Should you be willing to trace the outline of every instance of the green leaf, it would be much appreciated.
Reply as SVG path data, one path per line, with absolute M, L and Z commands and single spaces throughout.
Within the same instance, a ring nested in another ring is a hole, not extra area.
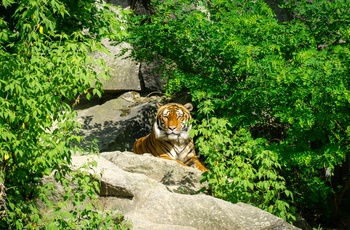
M 15 3 L 15 0 L 2 0 L 2 5 L 6 8 L 12 4 Z

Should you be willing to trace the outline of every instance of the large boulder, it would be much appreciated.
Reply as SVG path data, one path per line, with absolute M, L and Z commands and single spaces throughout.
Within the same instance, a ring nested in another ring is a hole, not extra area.
M 100 59 L 104 60 L 109 71 L 110 77 L 107 79 L 100 78 L 104 91 L 103 98 L 109 99 L 110 95 L 123 92 L 134 91 L 146 93 L 156 92 L 160 93 L 162 89 L 161 75 L 159 72 L 159 67 L 163 64 L 159 59 L 148 63 L 144 62 L 140 63 L 136 62 L 131 56 L 130 58 L 131 47 L 128 43 L 114 44 L 109 39 L 102 39 L 102 43 L 110 53 L 97 52 L 97 51 L 92 54 L 95 59 Z M 96 67 L 97 72 L 102 71 Z
M 141 82 L 142 90 L 148 92 L 161 92 L 163 88 L 160 71 L 159 72 L 159 67 L 163 64 L 164 64 L 160 59 L 156 59 L 156 60 L 146 63 L 148 62 L 141 62 L 140 65 L 139 75 Z
M 92 174 L 101 179 L 101 186 L 100 197 L 114 197 L 132 199 L 139 193 L 143 191 L 148 188 L 162 189 L 166 188 L 162 184 L 155 180 L 150 179 L 145 175 L 127 172 L 118 167 L 114 164 L 103 157 L 99 157 L 95 155 L 87 155 L 83 156 L 73 156 L 72 161 L 72 165 L 73 169 L 77 169 L 83 166 L 87 163 L 93 161 L 97 161 L 97 166 L 93 168 L 91 166 L 88 171 Z
M 107 151 L 121 150 L 119 151 L 131 150 L 133 144 L 136 139 L 148 134 L 151 130 L 157 108 L 156 104 L 162 99 L 158 97 L 141 97 L 137 92 L 127 92 L 118 97 L 119 98 L 112 99 L 101 105 L 96 105 L 89 108 L 77 111 L 78 115 L 78 122 L 82 124 L 81 133 L 85 138 L 83 145 L 89 144 L 92 140 L 97 139 L 100 152 Z
M 141 83 L 139 78 L 139 74 L 140 64 L 132 59 L 128 58 L 129 52 L 128 52 L 121 56 L 123 50 L 132 48 L 128 43 L 122 43 L 117 45 L 113 45 L 112 42 L 107 39 L 102 39 L 102 44 L 109 50 L 109 54 L 101 52 L 94 52 L 93 57 L 97 59 L 103 59 L 109 69 L 110 78 L 106 80 L 102 79 L 101 80 L 103 84 L 103 88 L 105 92 L 124 92 L 130 90 L 137 91 L 141 91 Z
M 176 229 L 180 230 L 197 229 L 272 229 L 296 229 L 296 228 L 277 217 L 264 211 L 247 204 L 240 203 L 234 204 L 203 194 L 191 195 L 178 193 L 174 190 L 169 189 L 167 185 L 162 183 L 161 177 L 166 177 L 169 171 L 174 171 L 181 172 L 182 176 L 192 174 L 201 174 L 198 170 L 178 164 L 172 161 L 157 158 L 149 156 L 137 155 L 131 156 L 133 153 L 125 153 L 117 152 L 113 153 L 106 153 L 100 154 L 105 157 L 91 156 L 73 156 L 72 162 L 73 168 L 79 168 L 87 162 L 93 160 L 97 162 L 97 167 L 86 169 L 92 174 L 102 179 L 100 204 L 106 210 L 122 210 L 124 214 L 124 218 L 131 222 L 133 229 Z M 143 170 L 135 170 L 140 172 L 138 173 L 132 168 L 131 162 L 135 162 Z M 122 166 L 122 160 L 124 160 L 127 166 Z M 114 163 L 105 158 L 111 159 Z M 138 160 L 132 158 L 139 158 Z
M 293 229 L 295 228 L 281 219 L 274 216 L 264 211 L 247 204 L 241 203 L 234 204 L 206 195 L 201 194 L 197 195 L 186 195 L 173 193 L 163 190 L 149 190 L 144 191 L 140 196 L 144 199 L 139 199 L 136 204 L 138 208 L 130 211 L 125 214 L 125 218 L 131 221 L 134 229 L 144 230 L 153 229 L 181 229 L 185 230 L 190 229 L 207 230 L 218 229 L 222 230 L 243 229 L 279 229 L 284 230 Z
M 191 194 L 195 194 L 206 185 L 201 184 L 200 182 L 202 178 L 202 172 L 194 168 L 187 167 L 180 165 L 174 161 L 164 160 L 153 156 L 149 154 L 139 155 L 135 154 L 131 152 L 124 152 L 117 151 L 113 152 L 107 152 L 101 153 L 101 156 L 108 160 L 123 170 L 132 173 L 142 174 L 165 185 L 168 190 L 178 193 Z

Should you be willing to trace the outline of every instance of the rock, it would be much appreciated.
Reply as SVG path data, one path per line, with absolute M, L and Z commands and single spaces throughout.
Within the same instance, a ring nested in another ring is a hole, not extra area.
M 271 8 L 274 11 L 276 19 L 280 22 L 284 22 L 292 20 L 293 18 L 292 12 L 287 9 L 288 8 L 281 8 L 277 1 L 271 0 L 267 0 L 266 2 Z
M 126 8 L 132 6 L 130 5 L 132 0 L 108 0 L 105 2 L 112 4 L 116 6 L 121 6 L 119 7 Z
M 293 222 L 293 225 L 300 228 L 300 229 L 307 230 L 311 230 L 313 229 L 307 222 L 304 218 L 300 218 Z
M 105 197 L 109 196 L 121 198 L 126 198 L 131 199 L 139 193 L 151 187 L 152 188 L 163 190 L 166 190 L 164 186 L 152 179 L 150 179 L 146 176 L 141 174 L 135 174 L 125 171 L 118 167 L 114 164 L 103 157 L 99 157 L 95 155 L 86 155 L 84 156 L 73 156 L 72 161 L 72 168 L 77 169 L 81 167 L 88 162 L 95 161 L 97 162 L 97 167 L 92 168 L 90 167 L 87 171 L 101 179 L 102 184 L 101 187 L 100 196 Z
M 196 229 L 204 230 L 221 229 L 219 230 L 230 229 L 279 229 L 283 230 L 292 229 L 296 229 L 281 219 L 274 216 L 253 206 L 241 203 L 234 204 L 205 195 L 187 195 L 171 193 L 163 190 L 150 190 L 144 191 L 140 196 L 146 199 L 141 199 L 135 204 L 137 208 L 125 214 L 125 218 L 130 220 L 133 225 L 133 229 L 143 230 L 150 229 Z
M 151 0 L 130 0 L 131 6 L 131 7 L 135 13 L 135 14 L 142 15 L 149 15 L 153 13 L 154 13 L 154 9 L 152 8 L 150 4 Z
M 86 163 L 93 160 L 97 162 L 97 166 L 88 170 L 89 172 L 102 180 L 102 185 L 106 187 L 105 191 L 101 189 L 101 196 L 100 201 L 105 210 L 113 210 L 118 209 L 124 211 L 124 218 L 132 223 L 132 229 L 179 229 L 183 230 L 192 229 L 274 229 L 297 229 L 281 219 L 274 216 L 253 206 L 241 203 L 233 204 L 204 194 L 192 195 L 175 193 L 168 190 L 166 186 L 145 174 L 128 172 L 117 166 L 120 156 L 124 157 L 125 161 L 132 158 L 130 153 L 117 153 L 106 153 L 100 154 L 105 157 L 91 156 L 73 156 L 72 163 L 75 169 L 80 167 Z M 158 159 L 153 157 L 154 162 L 159 161 L 167 162 L 169 169 L 175 171 L 184 169 L 188 173 L 192 173 L 194 169 L 180 165 L 168 160 Z M 145 162 L 141 168 L 147 168 L 151 162 L 147 160 L 143 161 L 148 156 L 136 155 L 135 153 L 135 157 L 140 158 L 138 164 Z M 131 165 L 128 162 L 124 168 L 130 169 Z M 103 157 L 115 159 L 113 163 Z
M 192 195 L 177 193 L 169 189 L 167 185 L 155 178 L 159 178 L 159 172 L 153 173 L 152 159 L 155 165 L 159 165 L 162 161 L 167 166 L 156 170 L 165 173 L 168 171 L 181 172 L 184 174 L 201 173 L 199 170 L 183 166 L 175 162 L 150 156 L 138 155 L 128 152 L 124 153 L 118 152 L 113 152 L 109 153 L 102 153 L 101 156 L 94 155 L 72 156 L 72 170 L 82 169 L 86 171 L 95 177 L 101 179 L 100 198 L 95 203 L 97 207 L 101 207 L 100 212 L 112 211 L 120 214 L 121 211 L 125 219 L 132 224 L 132 229 L 136 229 L 140 230 L 147 229 L 157 229 L 161 230 L 172 229 L 184 230 L 193 229 L 203 230 L 222 229 L 277 229 L 275 230 L 298 229 L 279 218 L 262 210 L 246 204 L 240 203 L 234 204 L 203 194 Z M 59 200 L 59 196 L 63 197 L 64 192 L 59 189 L 55 191 L 55 200 Z M 84 167 L 86 163 L 96 161 L 97 166 Z M 132 169 L 131 164 L 134 162 L 138 165 L 134 168 L 143 168 L 143 170 Z M 54 182 L 52 175 L 43 182 Z M 50 209 L 45 209 L 43 213 L 50 213 Z M 126 161 L 125 166 L 122 166 L 122 159 Z M 113 163 L 105 158 L 112 158 Z M 67 205 L 68 209 L 74 207 Z M 146 168 L 150 168 L 147 172 Z M 139 158 L 138 160 L 132 158 Z
M 138 93 L 132 92 L 128 92 L 115 99 L 110 100 L 103 104 L 94 106 L 83 110 L 78 110 L 78 122 L 82 123 L 81 133 L 85 138 L 85 142 L 81 143 L 84 145 L 88 145 L 95 138 L 98 142 L 98 146 L 101 152 L 118 150 L 122 151 L 127 150 L 131 150 L 133 144 L 136 139 L 147 134 L 151 131 L 157 108 L 156 104 L 162 99 L 158 97 L 141 98 Z
M 112 45 L 108 39 L 103 39 L 102 44 L 109 50 L 110 54 L 108 56 L 106 53 L 98 52 L 93 52 L 93 57 L 96 59 L 103 59 L 110 70 L 110 78 L 107 80 L 101 79 L 103 86 L 104 91 L 109 92 L 123 92 L 131 90 L 137 91 L 141 91 L 141 85 L 139 77 L 139 72 L 140 64 L 130 58 L 126 58 L 130 52 L 128 52 L 122 56 L 120 56 L 123 49 L 129 49 L 131 48 L 128 43 L 124 43 L 116 45 Z
M 158 71 L 159 65 L 163 64 L 159 61 L 159 60 L 152 62 L 148 63 L 144 62 L 140 63 L 140 66 L 139 77 L 141 81 L 142 91 L 149 92 L 162 92 L 163 87 L 161 86 L 163 85 L 161 81 L 161 75 Z
M 206 184 L 201 184 L 200 182 L 202 178 L 202 172 L 194 168 L 183 166 L 173 161 L 157 158 L 149 154 L 139 155 L 135 154 L 131 152 L 124 152 L 117 151 L 113 152 L 107 152 L 101 153 L 101 156 L 112 162 L 117 166 L 122 169 L 128 172 L 146 175 L 147 177 L 157 181 L 161 183 L 166 186 L 168 190 L 173 192 L 187 194 L 193 194 L 197 193 L 200 189 L 204 188 Z

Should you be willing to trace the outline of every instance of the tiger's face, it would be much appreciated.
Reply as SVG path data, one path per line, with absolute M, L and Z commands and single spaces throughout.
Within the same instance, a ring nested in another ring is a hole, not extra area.
M 161 139 L 167 141 L 173 142 L 177 142 L 181 144 L 186 142 L 186 140 L 190 140 L 189 132 L 192 127 L 187 123 L 191 118 L 190 112 L 193 108 L 192 104 L 188 103 L 184 105 L 179 104 L 175 103 L 170 103 L 162 106 L 158 105 L 158 111 L 156 117 L 156 121 L 154 125 L 154 129 L 155 133 L 157 139 Z

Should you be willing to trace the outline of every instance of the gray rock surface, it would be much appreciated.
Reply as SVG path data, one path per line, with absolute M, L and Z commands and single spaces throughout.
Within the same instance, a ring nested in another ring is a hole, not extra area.
M 106 2 L 112 4 L 116 6 L 119 6 L 123 8 L 131 7 L 131 5 L 132 1 L 136 1 L 134 0 L 106 0 Z
M 148 63 L 144 62 L 140 63 L 139 77 L 141 81 L 142 90 L 148 92 L 161 92 L 163 88 L 162 85 L 163 85 L 161 81 L 161 75 L 162 74 L 158 73 L 158 69 L 159 65 L 162 65 L 162 62 L 160 60 L 156 60 L 153 62 Z
M 147 190 L 142 193 L 141 197 L 147 197 L 147 199 L 141 199 L 136 203 L 137 209 L 131 211 L 125 214 L 126 218 L 132 221 L 134 229 L 198 229 L 202 230 L 206 229 L 210 230 L 215 229 L 226 230 L 239 229 L 280 229 L 282 230 L 293 229 L 294 227 L 280 219 L 266 212 L 247 204 L 240 203 L 234 204 L 206 195 L 187 195 L 171 193 L 163 190 Z
M 195 194 L 206 185 L 200 183 L 202 176 L 202 172 L 194 168 L 187 167 L 180 165 L 174 161 L 165 160 L 158 158 L 156 158 L 150 154 L 138 155 L 131 152 L 124 152 L 116 151 L 114 152 L 107 152 L 101 153 L 101 156 L 108 160 L 123 170 L 128 172 L 146 175 L 147 177 L 157 181 L 161 183 L 166 186 L 168 190 L 178 193 L 191 194 Z
M 109 50 L 109 54 L 101 52 L 94 52 L 92 56 L 96 59 L 101 59 L 105 61 L 106 65 L 109 70 L 110 78 L 106 80 L 101 78 L 101 81 L 103 85 L 103 89 L 106 93 L 110 93 L 132 91 L 157 92 L 162 91 L 161 74 L 158 73 L 157 68 L 162 64 L 160 60 L 155 60 L 154 62 L 146 63 L 139 63 L 134 60 L 130 57 L 131 46 L 127 43 L 123 43 L 115 45 L 111 43 L 108 39 L 102 39 L 102 44 Z M 128 50 L 125 54 L 121 55 L 124 49 Z M 98 68 L 97 71 L 101 71 Z
M 102 40 L 103 45 L 107 48 L 110 54 L 99 52 L 93 53 L 93 57 L 97 59 L 103 59 L 109 69 L 110 77 L 108 80 L 101 79 L 103 86 L 104 91 L 111 92 L 124 92 L 129 90 L 140 91 L 141 89 L 141 83 L 139 77 L 139 72 L 140 64 L 128 57 L 127 59 L 128 53 L 121 56 L 120 55 L 123 49 L 129 49 L 131 48 L 129 44 L 125 43 L 114 45 L 107 39 Z
M 150 179 L 145 175 L 127 172 L 118 167 L 114 164 L 103 157 L 99 157 L 95 155 L 88 156 L 73 156 L 72 163 L 73 170 L 82 166 L 88 162 L 95 161 L 99 164 L 96 168 L 91 168 L 87 171 L 101 178 L 102 185 L 101 186 L 100 196 L 105 197 L 111 196 L 121 198 L 129 198 L 131 199 L 139 193 L 149 188 L 161 189 L 161 190 L 166 188 L 155 180 Z
M 151 130 L 157 108 L 156 104 L 162 99 L 158 97 L 142 98 L 137 92 L 127 92 L 115 99 L 110 100 L 103 104 L 94 106 L 83 110 L 78 110 L 78 122 L 82 124 L 81 133 L 86 139 L 83 145 L 86 145 L 94 139 L 98 140 L 98 147 L 101 152 L 118 150 L 122 151 L 127 150 L 131 150 L 133 144 L 136 139 L 148 134 Z
M 154 171 L 151 166 L 149 171 L 146 170 L 151 162 L 147 158 L 152 156 L 136 155 L 140 163 L 145 162 L 140 173 L 130 172 L 135 170 L 128 166 L 123 166 L 130 171 L 125 171 L 121 166 L 121 158 L 125 159 L 127 165 L 131 162 L 131 153 L 126 153 L 116 152 L 114 153 L 103 153 L 101 157 L 95 156 L 73 156 L 72 164 L 75 168 L 79 168 L 87 162 L 93 160 L 97 162 L 97 166 L 89 169 L 90 173 L 101 178 L 102 182 L 101 194 L 100 204 L 106 210 L 122 210 L 125 219 L 129 220 L 132 224 L 132 229 L 157 229 L 161 230 L 170 229 L 177 229 L 181 230 L 194 229 L 202 230 L 209 229 L 282 229 L 297 229 L 281 219 L 274 216 L 253 206 L 241 203 L 233 204 L 207 195 L 201 194 L 194 195 L 182 194 L 169 190 L 167 186 L 157 179 L 152 178 L 159 178 L 160 171 L 165 175 L 170 170 L 179 171 L 190 174 L 194 169 L 177 164 L 168 160 L 158 159 L 153 156 L 154 165 L 163 165 L 162 161 L 167 163 L 168 167 L 161 167 L 155 171 L 157 175 L 153 175 Z M 112 158 L 113 163 L 105 158 Z

